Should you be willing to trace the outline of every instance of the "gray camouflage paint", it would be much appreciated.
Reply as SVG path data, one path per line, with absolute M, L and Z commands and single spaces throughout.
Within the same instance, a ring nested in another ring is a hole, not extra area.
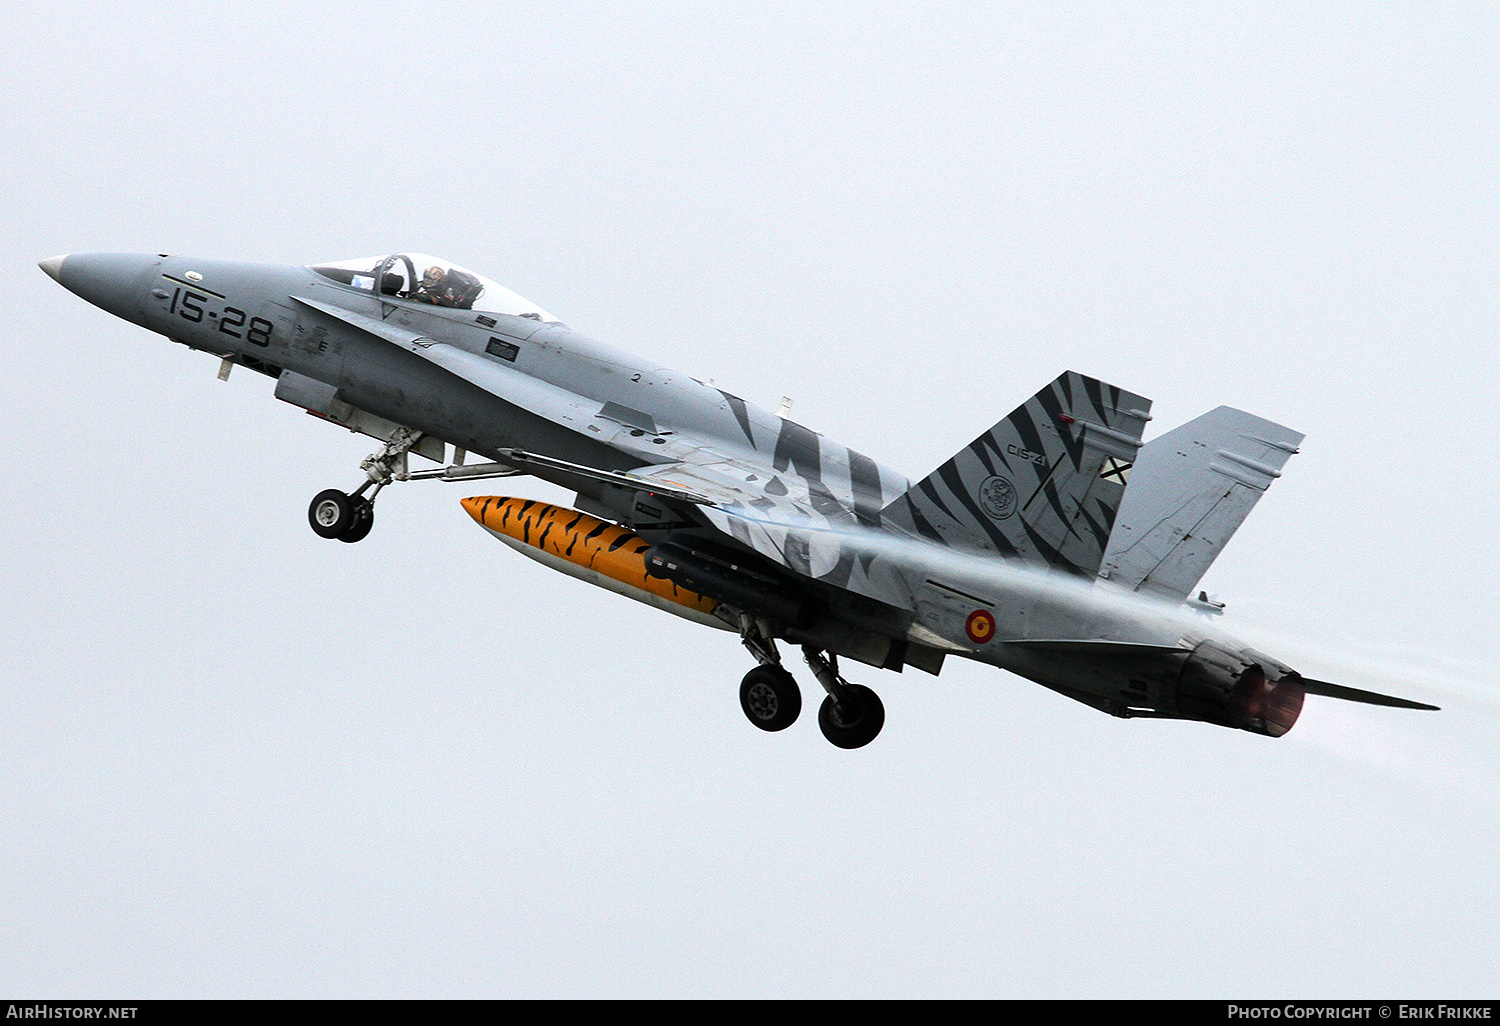
M 935 672 L 945 651 L 1003 666 L 1087 704 L 1122 715 L 1143 709 L 1263 730 L 1187 704 L 1178 691 L 1201 652 L 1220 652 L 1214 667 L 1253 668 L 1271 681 L 1295 676 L 1290 669 L 1202 626 L 1094 601 L 1117 585 L 1081 593 L 1040 586 L 1046 574 L 1006 577 L 1018 565 L 1090 582 L 1100 569 L 1121 586 L 1178 597 L 1193 585 L 1302 437 L 1248 415 L 1193 422 L 1215 444 L 1209 455 L 1173 462 L 1178 433 L 1140 449 L 1149 400 L 1074 372 L 1065 373 L 913 487 L 904 476 L 793 421 L 539 317 L 435 307 L 341 283 L 307 268 L 136 254 L 77 254 L 41 263 L 58 282 L 101 308 L 170 338 L 279 378 L 282 398 L 324 396 L 307 408 L 335 420 L 334 409 L 409 428 L 498 461 L 510 449 L 639 479 L 642 497 L 661 484 L 704 498 L 701 503 L 642 503 L 616 483 L 550 466 L 533 470 L 637 530 L 697 529 L 729 539 L 798 575 L 828 603 L 825 648 L 895 669 L 907 661 Z M 1211 538 L 1193 534 L 1200 521 L 1214 524 Z M 1136 490 L 1125 484 L 1138 458 Z M 239 329 L 254 316 L 254 338 Z M 1145 492 L 1136 509 L 1121 503 Z

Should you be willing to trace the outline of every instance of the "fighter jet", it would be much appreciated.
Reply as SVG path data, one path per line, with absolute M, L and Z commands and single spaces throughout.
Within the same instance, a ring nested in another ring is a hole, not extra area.
M 824 696 L 817 716 L 822 732 L 836 747 L 858 749 L 878 736 L 886 715 L 875 691 L 844 679 L 839 660 L 938 674 L 949 656 L 990 663 L 1115 717 L 1182 718 L 1280 737 L 1295 724 L 1308 694 L 1415 709 L 1436 707 L 1309 678 L 1218 630 L 1212 618 L 1223 607 L 1196 588 L 1204 573 L 1301 443 L 1301 433 L 1225 406 L 1142 444 L 1151 401 L 1073 370 L 1062 374 L 917 482 L 774 411 L 583 335 L 499 284 L 447 261 L 413 252 L 295 267 L 161 254 L 89 253 L 43 259 L 41 268 L 67 289 L 116 316 L 219 359 L 222 378 L 237 364 L 275 379 L 274 397 L 384 444 L 362 464 L 364 480 L 350 493 L 330 488 L 311 499 L 309 525 L 321 538 L 356 543 L 372 530 L 376 497 L 392 482 L 534 476 L 577 494 L 572 509 L 505 494 L 464 498 L 467 513 L 498 540 L 546 566 L 701 624 L 735 633 L 756 662 L 740 683 L 740 703 L 752 725 L 779 732 L 797 720 L 803 698 L 777 643 L 797 646 Z M 435 462 L 430 470 L 411 470 L 412 453 Z

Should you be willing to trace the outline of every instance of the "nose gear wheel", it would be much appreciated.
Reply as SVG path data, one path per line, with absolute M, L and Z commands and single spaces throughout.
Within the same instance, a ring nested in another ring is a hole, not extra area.
M 404 477 L 406 454 L 424 436 L 409 429 L 400 428 L 380 451 L 366 458 L 360 466 L 369 479 L 351 495 L 336 489 L 328 489 L 315 496 L 310 505 L 308 515 L 311 528 L 321 537 L 352 543 L 366 538 L 373 526 L 373 504 L 380 490 L 393 480 Z M 368 497 L 363 494 L 374 486 Z
M 373 502 L 356 494 L 352 496 L 336 489 L 327 489 L 313 498 L 308 511 L 309 522 L 314 532 L 321 537 L 349 542 L 359 541 L 367 535 L 373 525 Z

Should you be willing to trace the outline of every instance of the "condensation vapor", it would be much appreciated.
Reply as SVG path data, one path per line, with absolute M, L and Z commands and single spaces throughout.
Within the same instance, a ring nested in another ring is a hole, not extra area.
M 1180 625 L 1184 633 L 1229 634 L 1301 670 L 1307 676 L 1360 688 L 1384 690 L 1422 700 L 1422 693 L 1412 694 L 1413 687 L 1484 703 L 1500 711 L 1500 677 L 1493 668 L 1453 662 L 1442 653 L 1412 648 L 1375 653 L 1353 640 L 1330 644 L 1326 631 L 1317 636 L 1272 625 L 1265 616 L 1239 609 L 1218 616 L 1175 602 L 1148 597 L 1097 581 L 1085 580 L 989 554 L 961 551 L 873 529 L 780 518 L 762 523 L 825 538 L 851 551 L 886 559 L 908 570 L 962 582 L 1020 604 L 1043 602 L 1085 611 L 1092 619 Z
M 918 577 L 939 575 L 949 584 L 964 585 L 1019 605 L 1043 603 L 1069 609 L 1093 619 L 1156 623 L 1171 621 L 1201 632 L 1210 618 L 1178 603 L 1160 600 L 1112 586 L 1106 582 L 1083 579 L 998 556 L 955 549 L 883 531 L 851 525 L 831 526 L 811 519 L 800 521 L 781 516 L 772 519 L 754 518 L 737 513 L 746 519 L 819 538 L 855 553 L 885 559 Z
M 1285 652 L 1285 660 L 1298 666 L 1308 676 L 1442 703 L 1441 695 L 1473 702 L 1500 713 L 1500 670 L 1475 660 L 1457 660 L 1447 652 L 1413 643 L 1371 642 L 1349 637 L 1330 639 L 1328 627 L 1321 630 L 1307 619 L 1305 611 L 1299 611 L 1303 628 L 1286 627 L 1287 608 L 1272 599 L 1244 604 L 1233 616 L 1233 631 L 1255 646 Z M 1413 693 L 1415 687 L 1431 694 Z

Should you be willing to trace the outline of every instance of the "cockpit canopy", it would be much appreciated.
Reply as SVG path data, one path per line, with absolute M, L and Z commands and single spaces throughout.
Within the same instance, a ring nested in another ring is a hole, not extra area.
M 378 280 L 380 295 L 401 300 L 450 308 L 516 315 L 549 322 L 557 319 L 503 286 L 445 260 L 421 253 L 398 253 L 383 257 L 374 257 L 312 265 L 312 270 L 334 281 L 357 288 L 374 291 Z

